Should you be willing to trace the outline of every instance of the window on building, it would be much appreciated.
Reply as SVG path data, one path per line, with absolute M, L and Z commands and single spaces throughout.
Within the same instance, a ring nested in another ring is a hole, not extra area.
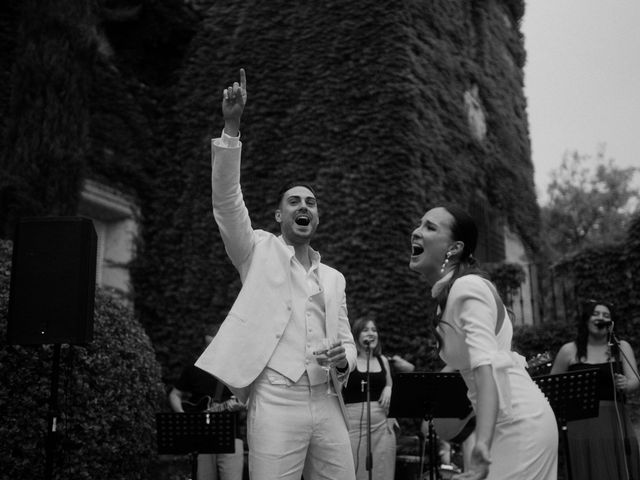
M 137 217 L 137 207 L 133 199 L 110 187 L 91 180 L 85 180 L 78 209 L 78 214 L 92 219 L 96 230 L 97 244 L 96 285 L 110 289 L 120 294 L 126 299 L 131 290 L 130 283 L 129 265 L 134 256 L 135 240 L 138 230 Z

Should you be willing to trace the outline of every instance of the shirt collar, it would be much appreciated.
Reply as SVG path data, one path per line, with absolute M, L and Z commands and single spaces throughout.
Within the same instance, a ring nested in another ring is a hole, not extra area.
M 432 298 L 436 298 L 442 291 L 446 286 L 446 285 L 453 275 L 453 271 L 450 271 L 440 279 L 432 286 L 431 293 Z
M 313 248 L 309 246 L 309 254 L 312 265 L 312 268 L 317 268 L 320 263 L 321 259 L 321 257 L 318 251 L 314 250 Z
M 309 247 L 309 256 L 311 261 L 312 269 L 317 268 L 321 261 L 321 257 L 318 251 L 314 250 L 310 245 Z M 295 256 L 295 250 L 293 246 L 286 243 L 283 236 L 279 235 L 278 237 L 280 240 L 288 249 L 290 251 L 291 257 Z

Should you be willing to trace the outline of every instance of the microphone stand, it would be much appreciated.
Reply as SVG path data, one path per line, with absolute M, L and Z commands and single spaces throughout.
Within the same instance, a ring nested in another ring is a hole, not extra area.
M 367 354 L 366 375 L 366 393 L 367 415 L 367 436 L 366 447 L 367 451 L 366 460 L 366 469 L 368 473 L 368 479 L 372 480 L 372 462 L 371 439 L 371 410 L 370 387 L 370 367 L 371 349 L 368 342 L 366 345 Z
M 614 383 L 614 398 L 617 410 L 620 418 L 622 439 L 623 448 L 623 452 L 625 459 L 625 469 L 627 480 L 629 477 L 629 471 L 628 467 L 631 453 L 631 447 L 626 424 L 626 410 L 625 406 L 626 402 L 626 396 L 624 392 L 618 393 L 615 384 L 615 377 L 613 377 Z M 612 324 L 609 334 L 609 340 L 608 344 L 612 358 L 614 359 L 615 364 L 614 373 L 624 375 L 623 365 L 620 356 L 625 354 L 621 350 L 619 341 L 615 336 L 613 332 L 613 326 Z
M 627 365 L 632 371 L 636 378 L 640 381 L 640 375 L 637 370 L 634 369 L 628 358 L 624 352 L 619 347 L 619 341 L 612 332 L 611 335 L 611 339 L 609 344 L 610 348 L 614 342 L 617 347 L 617 351 L 620 355 L 625 361 Z

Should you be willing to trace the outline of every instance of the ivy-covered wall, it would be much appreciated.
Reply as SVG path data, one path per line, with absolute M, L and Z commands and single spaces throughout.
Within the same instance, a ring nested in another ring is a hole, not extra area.
M 52 214 L 57 215 L 70 215 L 75 211 L 88 148 L 88 133 L 89 114 L 88 93 L 93 85 L 91 65 L 96 51 L 90 28 L 93 20 L 90 4 L 82 0 L 43 3 L 30 0 L 21 3 L 15 1 L 3 2 L 0 12 L 5 28 L 3 45 L 8 47 L 1 58 L 3 75 L 2 79 L 2 130 L 0 190 L 0 234 L 10 235 L 12 225 L 19 216 Z M 6 38 L 8 33 L 15 35 L 13 42 Z
M 177 127 L 167 148 L 184 167 L 182 178 L 167 176 L 160 179 L 169 193 L 177 182 L 185 182 L 182 194 L 169 218 L 162 218 L 163 261 L 159 276 L 181 279 L 158 300 L 157 278 L 137 276 L 138 287 L 156 291 L 153 302 L 139 302 L 144 319 L 164 318 L 153 328 L 160 338 L 174 338 L 188 324 L 205 324 L 222 320 L 240 287 L 236 274 L 227 259 L 210 211 L 210 139 L 221 131 L 220 89 L 238 78 L 239 67 L 247 70 L 249 101 L 243 119 L 243 192 L 255 226 L 276 231 L 273 216 L 276 189 L 285 179 L 298 178 L 316 183 L 321 217 L 316 244 L 325 261 L 346 274 L 351 319 L 369 315 L 379 323 L 388 347 L 423 365 L 430 306 L 423 281 L 408 271 L 409 236 L 427 207 L 449 199 L 468 206 L 479 194 L 504 213 L 533 247 L 537 220 L 522 82 L 523 48 L 516 13 L 504 2 L 401 2 L 393 8 L 377 1 L 314 2 L 292 5 L 281 2 L 230 2 L 211 7 L 194 39 L 176 90 Z M 470 136 L 463 97 L 475 83 L 487 117 L 487 137 L 479 143 Z
M 141 232 L 132 277 L 137 313 L 151 338 L 168 382 L 176 378 L 182 365 L 192 360 L 206 327 L 222 320 L 240 288 L 238 276 L 226 258 L 210 209 L 210 139 L 221 131 L 220 90 L 246 69 L 250 99 L 243 118 L 243 190 L 255 227 L 276 231 L 273 216 L 276 190 L 283 181 L 294 178 L 312 181 L 317 185 L 321 220 L 315 244 L 326 262 L 346 274 L 351 319 L 369 315 L 379 323 L 388 353 L 401 353 L 421 367 L 427 364 L 429 342 L 427 322 L 433 309 L 422 279 L 408 271 L 409 235 L 426 208 L 450 199 L 468 207 L 482 200 L 501 213 L 534 251 L 537 245 L 538 210 L 535 199 L 523 84 L 524 47 L 519 25 L 524 6 L 523 0 L 441 0 L 396 2 L 393 7 L 377 0 L 307 2 L 207 1 L 191 2 L 144 0 L 137 2 L 105 1 L 95 3 L 95 58 L 81 66 L 92 74 L 87 94 L 90 116 L 84 166 L 92 175 L 137 195 L 141 210 Z M 477 107 L 486 118 L 486 134 L 476 139 L 471 135 L 464 92 L 476 91 Z

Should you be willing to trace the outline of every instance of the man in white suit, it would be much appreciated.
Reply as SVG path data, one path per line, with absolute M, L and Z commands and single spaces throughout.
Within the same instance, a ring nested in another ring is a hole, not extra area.
M 228 385 L 241 401 L 248 400 L 247 420 L 250 476 L 252 480 L 299 480 L 303 473 L 305 480 L 354 480 L 355 475 L 347 427 L 341 411 L 340 385 L 355 366 L 356 351 L 347 316 L 344 277 L 340 272 L 320 262 L 320 255 L 309 246 L 319 222 L 317 201 L 312 186 L 302 183 L 291 183 L 282 188 L 275 216 L 281 230 L 280 236 L 252 228 L 240 186 L 240 120 L 247 98 L 245 71 L 240 69 L 240 81 L 223 90 L 222 110 L 225 125 L 221 137 L 213 140 L 212 192 L 213 210 L 228 255 L 241 277 L 242 289 L 214 340 L 196 362 L 196 366 L 214 375 Z M 330 378 L 318 363 L 314 353 L 327 338 L 332 346 L 322 355 L 331 365 Z

